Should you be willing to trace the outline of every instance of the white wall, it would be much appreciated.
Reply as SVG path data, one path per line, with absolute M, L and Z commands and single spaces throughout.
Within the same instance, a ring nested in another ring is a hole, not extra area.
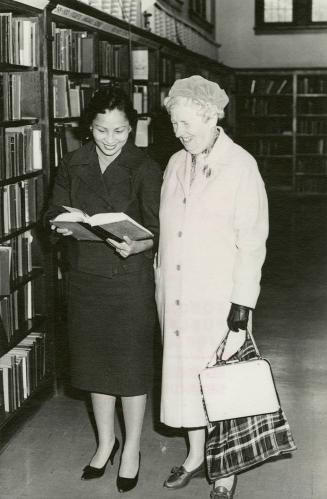
M 327 67 L 327 29 L 323 32 L 287 34 L 255 35 L 254 29 L 255 17 L 255 0 L 217 0 L 216 17 L 217 42 L 221 44 L 220 52 L 220 62 L 235 68 L 252 67 L 298 67 L 302 68 L 309 67 Z

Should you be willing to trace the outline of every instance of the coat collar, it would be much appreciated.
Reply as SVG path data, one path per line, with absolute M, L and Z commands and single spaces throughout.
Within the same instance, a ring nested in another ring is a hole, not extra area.
M 74 169 L 74 173 L 86 183 L 91 190 L 95 192 L 108 203 L 108 193 L 103 180 L 103 176 L 96 151 L 96 147 L 93 141 L 92 140 L 73 153 L 69 163 L 70 167 Z M 126 180 L 126 176 L 130 176 L 133 170 L 139 162 L 135 160 L 141 151 L 138 151 L 130 139 L 125 145 L 117 158 L 110 165 L 110 172 L 111 176 L 110 181 L 111 184 L 116 184 Z
M 206 164 L 207 166 L 207 172 L 210 172 L 210 177 L 208 177 L 200 171 L 197 172 L 196 177 L 192 185 L 192 193 L 197 192 L 203 189 L 209 180 L 217 176 L 221 170 L 227 163 L 227 159 L 229 156 L 229 150 L 233 144 L 232 139 L 228 137 L 222 128 L 218 127 L 220 134 L 207 158 Z M 183 188 L 185 195 L 190 194 L 190 174 L 192 162 L 192 157 L 190 153 L 184 150 L 183 153 L 183 159 L 177 168 L 176 175 Z

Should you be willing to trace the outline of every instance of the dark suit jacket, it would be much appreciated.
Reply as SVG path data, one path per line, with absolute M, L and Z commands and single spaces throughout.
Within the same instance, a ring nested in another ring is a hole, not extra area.
M 131 256 L 126 259 L 121 258 L 114 249 L 105 243 L 99 242 L 78 241 L 70 237 L 61 238 L 67 246 L 69 267 L 73 270 L 110 277 L 117 273 L 136 271 L 151 262 L 153 251 L 157 248 L 159 233 L 159 208 L 162 173 L 160 167 L 147 155 L 128 141 L 117 158 L 111 164 L 107 173 L 107 187 L 103 180 L 94 143 L 90 142 L 65 156 L 58 170 L 52 196 L 45 217 L 46 222 L 49 226 L 49 220 L 64 210 L 63 205 L 79 208 L 89 215 L 107 212 L 124 212 L 155 234 L 153 250 Z

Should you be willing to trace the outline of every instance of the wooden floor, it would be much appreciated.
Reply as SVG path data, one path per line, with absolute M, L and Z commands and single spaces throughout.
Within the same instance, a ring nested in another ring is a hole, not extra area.
M 292 457 L 273 461 L 239 476 L 236 499 L 327 499 L 327 388 L 326 384 L 327 358 L 327 216 L 326 203 L 298 201 L 282 202 L 273 201 L 271 205 L 271 231 L 260 300 L 255 315 L 255 335 L 262 353 L 271 361 L 283 407 L 288 417 L 298 448 Z M 28 498 L 33 499 L 88 499 L 121 497 L 115 488 L 115 480 L 118 469 L 118 459 L 100 480 L 89 482 L 80 481 L 82 467 L 88 463 L 95 446 L 94 435 L 84 400 L 80 397 L 62 394 L 44 402 L 41 407 L 15 434 L 3 449 L 0 459 L 0 499 Z M 180 434 L 174 434 L 157 424 L 158 394 L 154 394 L 148 406 L 142 444 L 142 463 L 138 487 L 127 495 L 132 499 L 170 499 L 209 498 L 210 487 L 204 479 L 193 479 L 187 488 L 172 493 L 163 488 L 162 484 L 171 467 L 182 463 L 185 455 L 184 439 Z M 116 434 L 120 437 L 119 423 Z

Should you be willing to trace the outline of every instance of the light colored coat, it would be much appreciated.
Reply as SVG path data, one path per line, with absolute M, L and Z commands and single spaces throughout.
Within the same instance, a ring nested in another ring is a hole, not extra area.
M 197 427 L 206 425 L 199 385 L 198 373 L 205 367 L 219 343 L 228 331 L 226 320 L 230 309 L 231 302 L 254 308 L 260 291 L 261 268 L 265 258 L 266 250 L 265 245 L 268 234 L 268 209 L 265 189 L 254 158 L 234 142 L 219 128 L 220 134 L 206 162 L 210 176 L 198 171 L 190 189 L 191 155 L 183 149 L 173 155 L 168 164 L 161 193 L 160 218 L 160 243 L 155 267 L 156 283 L 156 297 L 164 347 L 162 381 L 161 422 L 174 427 Z

